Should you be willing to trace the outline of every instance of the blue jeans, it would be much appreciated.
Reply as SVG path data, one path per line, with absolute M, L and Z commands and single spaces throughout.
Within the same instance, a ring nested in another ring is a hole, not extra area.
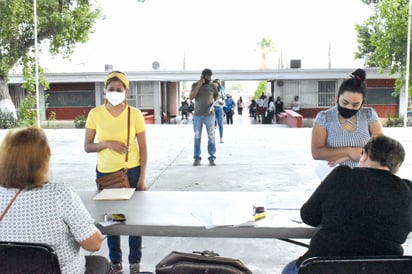
M 111 263 L 122 263 L 122 254 L 120 236 L 117 235 L 113 236 L 108 235 L 107 240 L 109 251 L 109 255 Z M 129 236 L 129 255 L 128 259 L 129 263 L 140 263 L 142 254 L 142 236 Z M 140 176 L 140 166 L 128 169 L 128 179 L 131 186 L 132 187 L 136 188 L 138 180 Z M 97 178 L 110 174 L 111 173 L 102 173 L 97 171 Z
M 284 268 L 281 273 L 282 274 L 298 274 L 298 267 L 296 263 L 297 260 L 292 260 L 294 261 L 289 262 Z
M 215 129 L 214 125 L 215 121 L 215 115 L 205 116 L 199 116 L 195 115 L 193 119 L 193 126 L 195 135 L 194 140 L 194 160 L 201 160 L 201 140 L 203 124 L 205 124 L 207 132 L 208 138 L 208 144 L 207 149 L 208 147 L 209 160 L 215 160 L 216 157 L 213 155 L 216 153 L 215 134 Z
M 223 108 L 219 106 L 214 106 L 214 107 L 216 122 L 218 126 L 220 139 L 224 138 L 223 137 Z

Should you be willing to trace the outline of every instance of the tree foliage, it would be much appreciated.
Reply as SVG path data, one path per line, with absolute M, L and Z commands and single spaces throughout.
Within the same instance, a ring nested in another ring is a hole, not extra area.
M 41 51 L 46 47 L 53 56 L 59 54 L 67 58 L 72 54 L 77 43 L 83 43 L 88 40 L 94 24 L 101 15 L 101 10 L 97 5 L 97 1 L 91 0 L 37 0 L 37 28 L 38 50 Z M 7 81 L 10 70 L 18 65 L 22 65 L 25 75 L 33 75 L 34 67 L 34 54 L 35 50 L 34 45 L 34 9 L 32 0 L 2 0 L 0 6 L 0 80 Z
M 274 52 L 275 51 L 275 47 L 273 42 L 272 39 L 267 38 L 263 37 L 257 44 L 261 55 L 261 62 L 260 67 L 261 69 L 265 69 L 269 68 L 267 61 L 267 58 L 269 54 Z
M 400 88 L 404 86 L 405 80 L 404 76 L 406 70 L 407 48 L 408 24 L 408 0 L 381 0 L 377 1 L 363 0 L 363 2 L 370 5 L 373 11 L 372 15 L 361 25 L 356 25 L 355 27 L 358 33 L 357 42 L 358 40 L 358 49 L 354 58 L 365 58 L 368 66 L 378 67 L 382 69 L 389 69 L 391 73 L 395 73 L 399 72 L 402 76 L 396 83 L 396 93 L 399 94 Z
M 267 89 L 267 81 L 260 81 L 256 90 L 255 91 L 253 98 L 254 99 L 256 100 L 259 99 L 262 94 L 266 95 Z

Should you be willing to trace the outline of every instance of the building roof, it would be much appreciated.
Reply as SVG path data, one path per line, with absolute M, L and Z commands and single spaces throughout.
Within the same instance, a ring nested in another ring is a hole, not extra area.
M 266 70 L 217 70 L 213 71 L 213 79 L 217 78 L 222 80 L 229 81 L 255 80 L 259 81 L 264 80 L 312 80 L 347 79 L 355 69 L 280 69 L 278 70 L 268 69 Z M 169 81 L 173 82 L 182 81 L 197 81 L 200 77 L 201 71 L 164 71 L 154 70 L 152 71 L 125 71 L 129 78 L 129 81 Z M 103 82 L 107 72 L 72 72 L 68 73 L 45 73 L 45 79 L 51 83 L 65 83 L 88 82 Z M 366 68 L 367 79 L 395 79 L 399 78 L 399 74 L 390 75 L 388 72 L 383 72 L 378 68 Z M 18 84 L 23 82 L 22 74 L 11 74 L 9 78 L 9 84 Z

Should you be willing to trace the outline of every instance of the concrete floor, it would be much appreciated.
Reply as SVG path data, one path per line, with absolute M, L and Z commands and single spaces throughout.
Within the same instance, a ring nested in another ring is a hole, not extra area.
M 193 167 L 193 130 L 191 124 L 178 122 L 174 125 L 147 125 L 147 134 L 149 153 L 148 172 L 146 182 L 150 191 L 170 190 L 189 191 L 227 191 L 229 196 L 231 191 L 313 191 L 320 182 L 314 171 L 318 163 L 312 159 L 310 151 L 311 128 L 290 129 L 280 125 L 256 125 L 248 116 L 235 116 L 234 125 L 224 125 L 224 144 L 217 143 L 216 166 L 212 167 L 204 160 L 201 166 Z M 172 250 L 188 252 L 208 250 L 213 250 L 223 256 L 237 258 L 243 261 L 254 273 L 261 274 L 280 273 L 285 264 L 305 252 L 305 248 L 274 239 L 247 239 L 144 237 L 143 246 L 142 271 L 154 271 L 156 264 Z M 84 129 L 63 128 L 59 125 L 54 129 L 46 129 L 52 149 L 52 179 L 70 182 L 76 189 L 95 189 L 94 177 L 95 173 L 96 154 L 88 154 L 83 151 Z M 412 128 L 385 128 L 384 133 L 397 139 L 405 146 L 407 158 L 398 175 L 412 179 Z M 123 259 L 127 270 L 127 238 L 122 236 Z M 206 148 L 206 136 L 203 132 L 202 143 L 203 158 L 207 160 Z M 407 254 L 412 254 L 412 239 L 406 242 L 404 247 Z M 105 242 L 102 249 L 97 254 L 107 256 L 107 247 Z M 7 131 L 0 131 L 1 135 Z

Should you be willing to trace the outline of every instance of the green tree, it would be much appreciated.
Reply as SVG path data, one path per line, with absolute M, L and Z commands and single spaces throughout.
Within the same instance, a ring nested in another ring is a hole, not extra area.
M 34 8 L 32 0 L 2 0 L 0 6 L 0 109 L 5 109 L 9 111 L 15 111 L 14 106 L 11 100 L 8 88 L 8 78 L 10 70 L 16 67 L 21 66 L 25 80 L 28 80 L 29 84 L 24 87 L 33 92 L 33 77 L 35 68 L 34 27 Z M 101 10 L 97 5 L 97 0 L 37 0 L 37 37 L 38 43 L 37 47 L 40 53 L 46 47 L 52 56 L 60 54 L 65 58 L 69 58 L 73 52 L 77 43 L 83 43 L 87 41 L 95 23 L 101 16 Z M 41 84 L 47 85 L 47 82 L 41 77 Z M 43 72 L 40 67 L 39 72 Z
M 261 69 L 265 69 L 269 68 L 268 61 L 267 63 L 267 58 L 269 54 L 274 52 L 275 51 L 275 47 L 272 41 L 272 39 L 264 38 L 264 37 L 256 44 L 258 45 L 261 56 L 260 70 Z
M 382 69 L 389 69 L 391 73 L 395 73 L 399 72 L 402 76 L 396 82 L 396 90 L 395 95 L 398 95 L 400 90 L 405 85 L 405 79 L 407 52 L 408 20 L 408 0 L 383 0 L 377 1 L 367 0 L 363 0 L 363 2 L 370 5 L 372 9 L 372 14 L 363 24 L 355 26 L 358 34 L 357 38 L 358 44 L 358 49 L 355 54 L 355 58 L 365 58 L 367 65 L 381 68 Z
M 253 98 L 254 99 L 256 100 L 259 99 L 262 94 L 265 94 L 266 96 L 267 82 L 268 81 L 260 81 L 256 90 L 255 91 Z

